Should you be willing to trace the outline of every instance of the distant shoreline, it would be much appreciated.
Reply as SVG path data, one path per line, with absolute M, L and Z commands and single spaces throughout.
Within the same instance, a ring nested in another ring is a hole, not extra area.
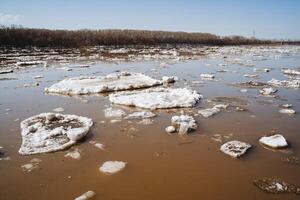
M 201 45 L 216 46 L 239 45 L 276 45 L 280 44 L 291 45 L 295 44 L 299 45 L 300 41 L 261 40 L 254 38 L 248 38 L 240 36 L 219 36 L 208 33 L 197 33 L 179 32 L 159 31 L 137 30 L 89 30 L 57 30 L 41 29 L 25 28 L 18 26 L 14 26 L 8 27 L 4 26 L 0 26 L 0 47 L 52 47 L 75 48 L 90 46 L 162 46 L 169 45 L 173 46 L 180 45 Z

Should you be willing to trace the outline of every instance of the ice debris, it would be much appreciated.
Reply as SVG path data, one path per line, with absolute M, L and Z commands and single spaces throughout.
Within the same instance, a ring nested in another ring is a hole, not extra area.
M 269 136 L 265 136 L 259 139 L 259 141 L 260 143 L 269 147 L 276 148 L 284 148 L 288 146 L 288 144 L 286 140 L 283 136 L 279 134 L 274 134 L 276 135 Z
M 281 71 L 285 74 L 290 75 L 300 75 L 300 71 L 289 69 L 284 69 Z
M 86 192 L 80 196 L 74 199 L 75 200 L 87 200 L 93 198 L 95 196 L 95 192 L 92 191 L 88 191 Z
M 274 95 L 277 91 L 278 90 L 271 87 L 266 87 L 268 88 L 262 88 L 264 89 L 260 90 L 260 94 L 264 96 L 274 97 Z
M 69 157 L 73 159 L 80 160 L 81 158 L 81 156 L 80 152 L 78 148 L 74 148 L 76 149 L 70 151 L 63 156 L 65 157 Z
M 129 91 L 120 92 L 113 94 L 109 94 L 109 100 L 113 103 L 122 105 L 133 106 L 150 109 L 174 108 L 185 107 L 192 107 L 203 97 L 195 91 L 190 90 L 186 88 L 179 88 L 175 89 L 171 88 L 154 88 L 152 89 L 148 89 L 140 91 L 135 91 L 127 92 Z
M 51 152 L 62 150 L 73 145 L 79 140 L 85 136 L 88 132 L 93 123 L 91 119 L 84 117 L 73 115 L 65 115 L 57 113 L 43 113 L 38 115 L 31 117 L 21 122 L 21 126 L 22 144 L 19 153 L 23 155 Z
M 200 75 L 201 79 L 207 80 L 211 80 L 214 79 L 215 76 L 212 74 L 202 74 Z
M 282 80 L 282 81 L 275 79 L 270 79 L 272 80 L 268 81 L 268 83 L 274 86 L 281 87 L 291 88 L 296 89 L 300 88 L 300 80 Z
M 137 111 L 139 112 L 134 112 L 129 114 L 125 117 L 123 118 L 126 119 L 142 119 L 151 118 L 156 116 L 153 112 L 147 111 Z
M 255 186 L 266 192 L 271 193 L 277 194 L 280 193 L 293 193 L 300 194 L 300 188 L 297 186 L 286 182 L 276 178 L 257 178 L 253 180 Z
M 247 143 L 239 141 L 233 140 L 234 141 L 230 141 L 224 144 L 220 147 L 220 150 L 226 154 L 227 154 L 233 157 L 237 158 L 241 156 L 246 153 L 246 152 L 250 147 L 251 149 L 251 145 Z
M 189 132 L 197 129 L 197 124 L 195 120 L 192 116 L 186 115 L 182 115 L 178 116 L 174 116 L 171 118 L 171 122 L 172 126 L 174 126 L 179 135 L 184 135 Z
M 285 109 L 280 109 L 279 112 L 280 113 L 284 114 L 288 114 L 293 115 L 291 114 L 296 114 L 296 111 L 292 109 L 287 109 L 283 108 Z
M 212 116 L 222 111 L 221 110 L 221 109 L 225 109 L 229 106 L 224 104 L 219 104 L 217 105 L 216 105 L 211 108 L 203 109 L 198 111 L 198 113 L 202 115 L 203 117 L 207 118 Z
M 111 108 L 107 108 L 104 110 L 104 114 L 106 118 L 121 118 L 126 115 L 125 111 L 124 110 L 110 107 Z
M 119 161 L 107 161 L 102 164 L 102 166 L 98 169 L 102 172 L 108 174 L 112 174 L 116 173 L 120 171 L 124 168 L 125 168 L 126 164 L 125 162 Z

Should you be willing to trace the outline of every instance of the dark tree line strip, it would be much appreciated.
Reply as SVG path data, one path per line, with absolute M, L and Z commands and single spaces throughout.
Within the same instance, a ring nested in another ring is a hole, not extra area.
M 267 40 L 260 40 L 253 38 L 248 38 L 237 36 L 223 37 L 207 33 L 198 33 L 176 32 L 158 31 L 136 30 L 75 30 L 77 31 L 69 30 L 57 30 L 39 29 L 25 28 L 18 26 L 14 26 L 8 27 L 4 26 L 0 26 L 0 46 L 5 47 L 26 47 L 30 46 L 43 47 L 77 47 L 103 45 L 157 45 L 174 44 L 205 45 L 240 45 L 263 44 L 269 44 L 278 43 L 278 42 Z

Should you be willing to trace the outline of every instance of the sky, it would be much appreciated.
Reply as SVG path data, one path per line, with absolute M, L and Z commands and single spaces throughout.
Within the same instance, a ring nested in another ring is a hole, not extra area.
M 220 35 L 240 35 L 248 37 L 252 37 L 254 33 L 257 38 L 266 39 L 300 39 L 300 0 L 105 0 L 30 0 L 0 0 L 0 24 L 7 26 L 13 24 L 33 28 L 64 29 L 135 29 L 158 30 L 174 31 L 197 32 L 205 32 Z

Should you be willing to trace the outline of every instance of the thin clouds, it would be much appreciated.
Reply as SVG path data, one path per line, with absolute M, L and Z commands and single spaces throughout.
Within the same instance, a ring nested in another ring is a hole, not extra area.
M 20 15 L 16 15 L 10 14 L 0 13 L 0 24 L 9 24 L 19 22 L 21 17 Z

